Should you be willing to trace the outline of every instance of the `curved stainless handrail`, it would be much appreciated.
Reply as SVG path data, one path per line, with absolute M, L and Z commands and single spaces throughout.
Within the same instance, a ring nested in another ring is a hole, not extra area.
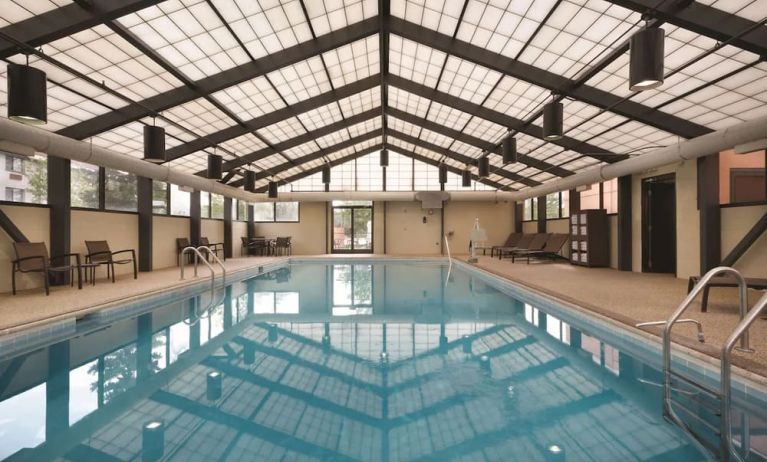
M 215 262 L 219 265 L 222 271 L 222 282 L 225 287 L 226 283 L 226 269 L 223 263 L 211 249 L 207 246 L 197 246 L 198 251 L 201 249 L 206 251 L 208 256 L 213 258 Z M 202 257 L 201 253 L 199 257 Z
M 449 262 L 449 264 L 447 276 L 445 280 L 444 286 L 446 287 L 448 283 L 452 268 L 452 258 L 450 249 L 446 233 L 444 236 L 443 234 L 445 245 L 447 250 Z
M 722 396 L 721 401 L 721 437 L 723 446 L 722 451 L 722 455 L 723 461 L 727 462 L 731 456 L 740 462 L 745 460 L 732 450 L 731 398 L 731 352 L 736 342 L 744 337 L 748 335 L 748 329 L 767 307 L 767 294 L 764 294 L 757 302 L 745 318 L 738 324 L 733 332 L 722 347 L 721 352 L 721 359 L 720 384 Z M 748 442 L 743 439 L 742 444 L 744 448 L 748 448 Z

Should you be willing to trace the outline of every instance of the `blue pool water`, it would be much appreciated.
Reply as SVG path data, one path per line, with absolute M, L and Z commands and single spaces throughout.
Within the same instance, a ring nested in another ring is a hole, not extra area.
M 39 348 L 0 357 L 0 460 L 136 461 L 140 460 L 285 461 L 444 461 L 695 461 L 708 459 L 687 436 L 661 418 L 658 368 L 593 334 L 589 326 L 563 320 L 544 306 L 535 306 L 499 291 L 487 280 L 458 267 L 426 262 L 374 262 L 355 260 L 344 264 L 298 263 L 234 283 L 212 296 L 207 292 L 168 303 L 131 318 L 107 323 L 97 317 L 78 321 L 75 332 Z M 764 434 L 764 415 L 752 415 L 752 433 Z

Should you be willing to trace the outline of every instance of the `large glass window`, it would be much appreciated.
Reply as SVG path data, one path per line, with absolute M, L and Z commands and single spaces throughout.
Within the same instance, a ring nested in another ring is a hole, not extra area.
M 89 164 L 73 161 L 71 163 L 71 206 L 78 207 L 98 209 L 100 205 L 99 202 L 99 167 Z
M 247 202 L 239 200 L 237 202 L 237 215 L 236 213 L 237 220 L 242 221 L 247 221 Z
M 604 208 L 608 214 L 614 214 L 618 212 L 618 191 L 617 178 L 601 183 L 590 185 L 588 189 L 580 192 L 580 210 L 586 210 Z
M 720 192 L 719 196 L 720 204 L 731 204 L 761 202 L 767 200 L 767 182 L 765 165 L 767 161 L 767 151 L 760 151 L 743 154 L 737 154 L 732 150 L 720 152 L 719 169 L 720 176 L 719 181 Z
M 569 217 L 569 191 L 561 191 L 546 195 L 546 219 L 557 219 Z
M 219 219 L 224 219 L 224 198 L 222 195 L 214 194 L 210 194 L 210 218 Z
M 42 155 L 36 155 L 32 157 L 22 157 L 0 152 L 0 165 L 5 165 L 5 172 L 0 180 L 0 187 L 4 188 L 4 195 L 0 195 L 0 200 L 29 203 L 43 204 L 47 203 L 47 168 L 46 157 Z M 3 189 L 0 189 L 0 194 L 3 194 Z
M 594 184 L 587 187 L 589 188 L 580 192 L 580 210 L 600 209 L 600 188 L 599 184 Z
M 177 185 L 171 183 L 170 188 L 171 215 L 186 216 L 190 216 L 190 193 L 188 192 L 181 191 Z
M 386 183 L 388 191 L 411 191 L 413 188 L 412 178 L 413 170 L 413 159 L 393 152 L 389 151 L 389 165 L 386 174 Z
M 533 221 L 538 219 L 537 198 L 529 198 L 524 201 L 523 206 L 523 221 Z
M 254 221 L 259 222 L 299 222 L 299 202 L 278 202 L 274 203 L 264 202 L 254 204 Z
M 356 182 L 357 186 L 357 190 L 366 191 L 381 191 L 383 188 L 383 171 L 380 165 L 380 159 L 378 153 L 374 154 L 368 155 L 355 159 L 357 177 Z
M 152 205 L 153 213 L 158 214 L 163 214 L 163 215 L 168 213 L 168 184 L 163 182 L 153 181 L 152 186 L 153 187 L 152 194 Z
M 254 203 L 254 222 L 273 222 L 275 215 L 275 209 L 273 203 L 265 202 L 260 203 Z
M 136 176 L 130 173 L 117 170 L 105 169 L 105 208 L 109 210 L 128 211 L 137 211 L 137 183 Z
M 414 161 L 413 168 L 413 174 L 414 188 L 416 191 L 435 190 L 440 190 L 439 177 L 439 172 L 438 167 L 418 161 Z
M 200 192 L 201 216 L 203 218 L 211 218 L 210 193 L 206 192 Z

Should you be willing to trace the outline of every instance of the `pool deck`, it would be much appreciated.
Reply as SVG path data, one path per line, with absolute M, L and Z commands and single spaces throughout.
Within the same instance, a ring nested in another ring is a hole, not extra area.
M 687 281 L 668 275 L 621 272 L 613 269 L 576 267 L 567 263 L 513 263 L 509 260 L 500 261 L 489 257 L 480 257 L 477 267 L 561 300 L 611 318 L 632 327 L 638 322 L 664 320 L 687 294 Z M 82 291 L 67 287 L 54 287 L 47 298 L 41 289 L 22 291 L 15 297 L 8 293 L 0 295 L 0 335 L 58 319 L 74 316 L 83 316 L 107 304 L 197 282 L 193 279 L 179 280 L 179 268 L 173 267 L 140 274 L 136 281 L 129 275 L 122 275 L 114 285 L 104 278 L 98 279 L 95 286 L 85 285 Z M 695 341 L 695 331 L 688 325 L 681 325 L 674 330 L 680 334 L 675 340 L 689 347 L 713 356 L 718 356 L 718 346 L 722 344 L 738 321 L 736 289 L 718 288 L 711 290 L 708 313 L 701 313 L 696 301 L 686 316 L 702 321 L 707 340 L 705 345 Z M 752 354 L 734 353 L 734 364 L 767 378 L 767 319 L 758 319 L 751 330 L 751 346 L 757 350 Z M 227 271 L 231 273 L 278 261 L 288 257 L 252 257 L 248 258 L 231 258 L 226 261 Z M 369 255 L 324 255 L 343 259 L 371 257 Z M 762 292 L 750 291 L 749 298 L 753 305 Z M 660 328 L 650 328 L 648 332 L 659 336 Z M 464 261 L 467 256 L 457 256 Z

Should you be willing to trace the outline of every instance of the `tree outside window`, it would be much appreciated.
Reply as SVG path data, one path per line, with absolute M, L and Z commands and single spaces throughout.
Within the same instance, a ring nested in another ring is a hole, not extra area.
M 117 170 L 105 169 L 105 208 L 109 210 L 126 211 L 137 211 L 137 183 L 136 176 L 130 173 Z
M 71 206 L 78 207 L 99 209 L 99 167 L 92 165 L 75 161 L 71 161 Z
M 152 186 L 152 208 L 154 214 L 160 214 L 164 215 L 168 214 L 168 184 L 163 182 L 153 181 Z

